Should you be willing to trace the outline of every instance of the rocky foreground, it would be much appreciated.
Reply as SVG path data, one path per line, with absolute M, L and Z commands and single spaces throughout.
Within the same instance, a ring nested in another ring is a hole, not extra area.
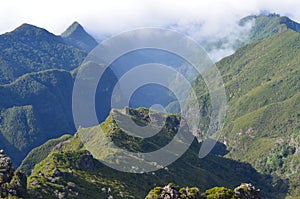
M 237 187 L 233 190 L 223 187 L 215 187 L 211 189 L 207 190 L 203 193 L 201 193 L 200 189 L 196 187 L 190 187 L 192 188 L 187 187 L 179 188 L 181 187 L 175 185 L 171 183 L 166 186 L 162 187 L 156 187 L 150 191 L 148 195 L 147 194 L 146 199 L 213 199 L 211 198 L 218 199 L 261 199 L 260 192 L 260 190 L 255 188 L 252 184 L 250 184 L 244 183 Z
M 12 164 L 11 158 L 10 158 L 5 154 L 3 150 L 0 150 L 0 198 L 26 198 L 26 182 L 27 180 L 25 175 L 13 169 Z
M 146 197 L 146 199 L 208 199 L 212 198 L 219 199 L 261 199 L 260 190 L 255 188 L 254 186 L 250 184 L 244 183 L 237 187 L 233 190 L 223 187 L 215 187 L 204 192 L 201 192 L 199 188 L 195 187 L 185 187 L 181 188 L 171 183 L 163 187 L 156 187 L 150 191 Z M 30 198 L 27 193 L 27 179 L 25 175 L 17 170 L 14 170 L 12 166 L 12 162 L 11 158 L 6 155 L 3 150 L 0 150 L 0 198 Z M 94 165 L 90 163 L 92 162 L 89 154 L 83 156 L 84 158 L 77 164 L 85 170 L 90 170 Z M 58 192 L 54 198 L 67 198 L 65 194 Z M 56 170 L 55 175 L 63 177 L 62 173 L 58 170 Z M 74 187 L 76 185 L 73 183 L 68 183 L 68 186 Z M 73 194 L 72 198 L 77 198 L 78 194 Z M 55 180 L 54 177 L 51 181 Z

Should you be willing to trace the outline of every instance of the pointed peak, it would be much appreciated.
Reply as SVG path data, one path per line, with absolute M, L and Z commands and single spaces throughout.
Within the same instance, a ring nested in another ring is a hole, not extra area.
M 98 44 L 96 40 L 86 32 L 84 28 L 76 21 L 75 20 L 61 35 L 65 42 L 78 48 L 84 50 L 88 52 L 92 49 Z
M 80 23 L 76 21 L 74 21 L 71 25 L 70 27 L 74 26 L 78 27 L 78 26 L 82 27 Z
M 85 31 L 83 27 L 76 21 L 72 23 L 61 35 L 63 37 L 68 37 L 73 34 L 75 33 L 84 32 L 85 34 Z
M 74 29 L 72 30 L 81 29 L 83 30 L 84 29 L 80 23 L 76 21 L 74 22 L 70 25 L 68 29 Z

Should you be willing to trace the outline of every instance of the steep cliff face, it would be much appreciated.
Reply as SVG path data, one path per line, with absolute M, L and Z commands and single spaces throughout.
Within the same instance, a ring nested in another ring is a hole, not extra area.
M 6 156 L 6 155 L 3 150 L 0 150 L 0 198 L 25 198 L 26 196 L 26 182 L 27 180 L 25 175 L 19 172 L 14 170 L 12 167 L 12 162 L 10 158 Z

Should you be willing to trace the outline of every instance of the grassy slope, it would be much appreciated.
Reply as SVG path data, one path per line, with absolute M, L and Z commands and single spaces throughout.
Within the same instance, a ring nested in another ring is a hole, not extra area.
M 72 120 L 71 101 L 73 82 L 73 77 L 69 72 L 61 70 L 49 70 L 40 72 L 27 74 L 19 78 L 11 84 L 0 86 L 0 133 L 2 138 L 1 141 L 1 147 L 7 152 L 9 156 L 13 158 L 15 164 L 17 165 L 22 161 L 25 156 L 31 149 L 40 145 L 49 139 L 55 138 L 67 133 L 75 132 L 75 128 Z
M 222 75 L 225 84 L 229 109 L 222 135 L 221 141 L 227 144 L 230 152 L 227 156 L 236 159 L 251 163 L 258 170 L 272 175 L 290 179 L 292 183 L 298 181 L 299 162 L 298 158 L 300 153 L 298 134 L 300 130 L 300 97 L 299 93 L 300 89 L 300 34 L 290 30 L 275 35 L 260 42 L 256 42 L 245 46 L 241 48 L 234 54 L 218 62 L 217 65 Z M 200 90 L 201 78 L 195 85 L 197 93 L 200 101 L 207 95 Z M 294 193 L 299 196 L 300 193 Z
M 0 35 L 0 84 L 4 84 L 11 83 L 19 77 L 27 73 L 40 71 L 50 69 L 62 69 L 70 71 L 79 66 L 87 54 L 88 53 L 65 43 L 62 38 L 51 33 L 44 29 L 27 24 L 24 24 L 11 32 Z
M 65 141 L 71 138 L 73 136 L 69 135 L 62 135 L 64 136 L 54 139 L 48 140 L 47 142 L 40 146 L 35 148 L 32 150 L 30 152 L 22 162 L 18 169 L 19 170 L 27 175 L 31 175 L 30 174 L 35 165 L 37 164 L 47 157 L 47 156 L 55 146 L 56 146 L 60 143 Z
M 297 24 L 299 23 L 293 21 L 287 17 L 278 15 L 279 14 L 271 14 L 267 15 L 257 15 L 259 16 L 254 15 L 248 16 L 240 20 L 240 25 L 244 25 L 246 23 L 250 21 L 254 21 L 254 25 L 253 25 L 248 33 L 248 41 L 245 42 L 248 43 L 256 41 L 260 41 L 277 33 L 280 28 L 284 24 L 290 29 L 291 29 L 297 32 L 300 32 L 300 24 Z
M 71 95 L 73 84 L 73 76 L 68 72 L 79 66 L 87 54 L 87 51 L 75 47 L 66 43 L 62 38 L 51 33 L 44 29 L 28 24 L 24 24 L 11 32 L 0 35 L 0 139 L 0 148 L 3 148 L 13 160 L 14 164 L 18 165 L 29 151 L 33 148 L 52 138 L 58 137 L 66 133 L 70 133 L 75 132 L 71 111 Z
M 204 190 L 216 186 L 226 186 L 232 188 L 238 185 L 242 182 L 250 182 L 257 185 L 264 193 L 276 191 L 270 185 L 272 180 L 267 176 L 262 175 L 256 172 L 249 164 L 241 163 L 215 155 L 210 155 L 203 159 L 198 159 L 199 144 L 195 141 L 190 149 L 178 160 L 167 168 L 151 173 L 135 174 L 119 172 L 109 168 L 98 161 L 90 157 L 81 142 L 79 134 L 90 129 L 81 129 L 69 142 L 65 142 L 60 148 L 50 153 L 45 159 L 35 166 L 32 174 L 28 180 L 28 188 L 33 197 L 53 197 L 55 190 L 72 197 L 83 198 L 89 197 L 96 198 L 106 197 L 112 195 L 116 198 L 135 196 L 135 198 L 143 198 L 153 186 L 166 184 L 171 181 L 184 186 L 199 186 Z M 111 115 L 101 125 L 105 136 L 115 143 L 119 143 L 119 147 L 127 148 L 128 150 L 145 149 L 149 150 L 157 148 L 161 144 L 159 140 L 168 140 L 172 134 L 173 123 L 177 119 L 167 120 L 172 124 L 160 133 L 161 139 L 149 140 L 138 140 L 131 138 L 123 139 L 123 131 L 115 127 L 114 120 Z M 105 153 L 108 149 L 107 143 L 100 137 L 94 139 L 103 156 L 110 157 L 111 154 Z M 139 111 L 133 113 L 137 122 L 147 123 L 147 117 L 141 117 L 140 113 L 147 114 L 146 109 L 136 109 Z M 87 168 L 82 165 L 82 159 L 86 162 L 92 162 L 93 167 Z M 104 193 L 101 189 L 110 187 L 112 191 L 110 194 Z M 71 182 L 75 183 L 75 186 L 70 186 Z M 97 131 L 98 127 L 92 128 Z M 84 159 L 88 156 L 90 159 Z M 118 161 L 113 158 L 112 161 Z M 120 115 L 120 112 L 115 113 Z M 59 169 L 59 174 L 56 173 Z M 177 117 L 175 115 L 170 117 Z

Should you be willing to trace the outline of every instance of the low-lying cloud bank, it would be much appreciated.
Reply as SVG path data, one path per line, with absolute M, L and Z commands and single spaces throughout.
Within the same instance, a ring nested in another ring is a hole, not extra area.
M 246 0 L 206 0 L 202 1 L 190 0 L 167 0 L 163 1 L 159 0 L 118 0 L 106 1 L 96 0 L 74 1 L 62 1 L 58 0 L 46 1 L 29 0 L 25 1 L 12 0 L 1 3 L 0 12 L 0 33 L 10 31 L 21 24 L 27 22 L 45 28 L 54 33 L 59 34 L 70 24 L 74 21 L 78 21 L 95 37 L 99 40 L 118 33 L 132 29 L 144 27 L 168 27 L 184 33 L 203 44 L 220 40 L 227 40 L 215 49 L 205 46 L 208 50 L 213 60 L 217 60 L 233 52 L 232 46 L 237 39 L 243 39 L 245 32 L 251 27 L 251 23 L 242 27 L 238 25 L 238 20 L 248 15 L 257 14 L 264 12 L 273 12 L 288 16 L 297 21 L 300 21 L 300 14 L 298 11 L 300 4 L 299 0 L 288 0 L 284 1 L 276 0 L 254 0 L 250 1 Z

